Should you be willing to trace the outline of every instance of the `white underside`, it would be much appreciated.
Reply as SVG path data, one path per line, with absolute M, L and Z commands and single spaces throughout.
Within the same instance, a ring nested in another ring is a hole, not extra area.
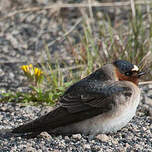
M 140 94 L 138 94 L 138 97 L 137 95 L 135 99 L 134 97 L 134 101 L 128 103 L 120 106 L 121 107 L 118 107 L 109 113 L 105 113 L 92 118 L 75 124 L 75 126 L 79 131 L 84 133 L 87 134 L 95 134 L 93 135 L 100 133 L 108 133 L 115 132 L 123 127 L 132 119 L 136 112 L 136 110 L 140 100 Z

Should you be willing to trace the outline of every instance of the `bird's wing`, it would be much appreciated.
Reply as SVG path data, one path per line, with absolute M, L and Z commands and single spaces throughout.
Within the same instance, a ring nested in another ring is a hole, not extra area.
M 116 101 L 117 101 L 116 98 L 122 98 L 122 100 L 124 100 L 132 95 L 132 89 L 123 82 L 117 81 L 107 81 L 103 83 L 102 81 L 79 81 L 79 82 L 75 84 L 68 89 L 63 96 L 60 101 L 63 107 L 67 108 L 67 110 L 71 113 L 75 113 L 84 111 L 92 109 L 100 109 L 101 112 L 105 112 L 111 110 L 112 106 L 113 105 L 117 104 Z M 123 99 L 122 97 L 123 95 Z
M 125 102 L 126 98 L 130 98 L 132 94 L 132 90 L 122 82 L 107 81 L 105 82 L 89 80 L 89 81 L 84 79 L 84 80 L 78 82 L 71 86 L 60 99 L 61 105 L 61 106 L 52 111 L 46 115 L 43 116 L 33 121 L 15 128 L 12 132 L 15 133 L 24 133 L 28 132 L 33 133 L 39 133 L 43 131 L 48 131 L 59 127 L 68 125 L 72 123 L 81 121 L 103 113 L 112 110 L 112 107 L 116 105 L 116 101 L 124 100 L 121 102 Z

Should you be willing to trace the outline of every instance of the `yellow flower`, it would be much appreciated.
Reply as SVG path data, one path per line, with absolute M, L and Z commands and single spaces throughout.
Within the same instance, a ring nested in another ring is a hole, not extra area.
M 40 77 L 43 73 L 40 69 L 36 68 L 34 68 L 34 75 Z
M 28 66 L 24 65 L 20 68 L 25 72 L 27 72 L 27 67 Z
M 38 83 L 42 80 L 43 76 L 43 71 L 42 73 L 41 69 L 35 67 L 34 68 L 32 64 L 28 64 L 30 65 L 25 65 L 21 66 L 21 68 L 24 72 L 24 73 L 27 77 L 29 79 L 34 82 L 35 82 L 36 85 Z
M 33 69 L 34 69 L 33 65 L 31 64 L 29 65 L 24 65 L 20 68 L 26 73 L 28 73 L 32 75 L 34 71 Z

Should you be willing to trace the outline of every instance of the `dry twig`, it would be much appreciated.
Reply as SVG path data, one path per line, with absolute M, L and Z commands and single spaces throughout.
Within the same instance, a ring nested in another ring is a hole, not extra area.
M 147 53 L 143 58 L 139 64 L 139 67 L 141 67 L 140 70 L 146 69 L 149 68 L 150 64 L 151 66 L 152 60 L 152 51 L 148 51 Z
M 132 17 L 135 18 L 136 14 L 135 8 L 135 4 L 134 0 L 130 0 L 132 12 Z
M 109 3 L 111 2 L 107 3 L 81 3 L 67 4 L 69 3 L 65 4 L 56 4 L 50 5 L 43 7 L 35 7 L 22 9 L 14 11 L 10 13 L 4 17 L 0 19 L 0 21 L 1 21 L 8 18 L 15 16 L 17 14 L 29 12 L 39 11 L 42 10 L 46 10 L 56 8 L 83 8 L 98 7 L 122 7 L 129 6 L 131 5 L 131 1 L 126 1 L 128 2 L 115 2 Z M 151 2 L 148 0 L 139 0 L 134 2 L 136 6 L 137 5 L 150 5 L 152 2 Z

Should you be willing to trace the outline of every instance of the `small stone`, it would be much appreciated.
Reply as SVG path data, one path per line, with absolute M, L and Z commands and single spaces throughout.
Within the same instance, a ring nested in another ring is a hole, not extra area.
M 77 139 L 81 139 L 82 135 L 81 137 L 81 134 L 74 134 L 73 133 L 72 138 Z
M 116 139 L 111 138 L 111 142 L 115 145 L 119 143 L 118 142 Z
M 152 106 L 152 98 L 146 97 L 145 98 L 145 104 L 149 104 L 147 105 Z
M 61 152 L 57 149 L 56 149 L 51 152 Z
M 152 84 L 149 84 L 148 87 L 150 89 L 152 89 Z
M 53 110 L 53 107 L 47 106 L 44 108 L 42 108 L 41 112 L 40 110 L 40 115 L 44 115 Z
M 39 135 L 42 136 L 44 138 L 48 139 L 52 138 L 51 135 L 46 132 L 43 132 Z
M 1 121 L 3 117 L 2 116 L 1 114 L 0 116 L 0 121 Z
M 31 147 L 27 147 L 26 150 L 26 152 L 35 152 L 37 150 L 35 148 Z
M 71 139 L 67 136 L 64 137 L 65 141 L 69 141 Z
M 38 4 L 45 4 L 45 6 L 48 2 L 48 0 L 36 0 Z
M 152 108 L 150 107 L 148 108 L 149 114 L 152 118 Z
M 141 150 L 142 148 L 143 147 L 139 144 L 135 144 L 135 148 L 138 150 Z
M 29 18 L 26 18 L 27 23 L 28 22 L 32 22 L 34 20 L 35 16 L 35 15 L 32 14 L 27 17 Z
M 88 149 L 90 149 L 91 148 L 89 144 L 84 144 L 83 147 L 85 150 Z
M 103 142 L 105 142 L 109 141 L 110 138 L 106 135 L 104 134 L 100 134 L 96 136 L 96 139 L 98 139 Z
M 18 48 L 18 45 L 19 43 L 16 38 L 11 35 L 12 34 L 7 34 L 6 37 L 11 43 L 12 44 L 14 48 Z
M 152 89 L 150 90 L 148 90 L 147 96 L 150 97 L 152 97 Z
M 5 74 L 3 70 L 1 68 L 0 70 L 0 77 L 3 77 Z
M 126 150 L 128 148 L 129 148 L 130 145 L 127 143 L 125 145 Z
M 9 76 L 12 80 L 15 76 L 14 73 L 10 72 L 9 75 Z
M 4 106 L 0 108 L 1 111 L 6 111 L 8 109 L 6 108 L 8 107 Z

